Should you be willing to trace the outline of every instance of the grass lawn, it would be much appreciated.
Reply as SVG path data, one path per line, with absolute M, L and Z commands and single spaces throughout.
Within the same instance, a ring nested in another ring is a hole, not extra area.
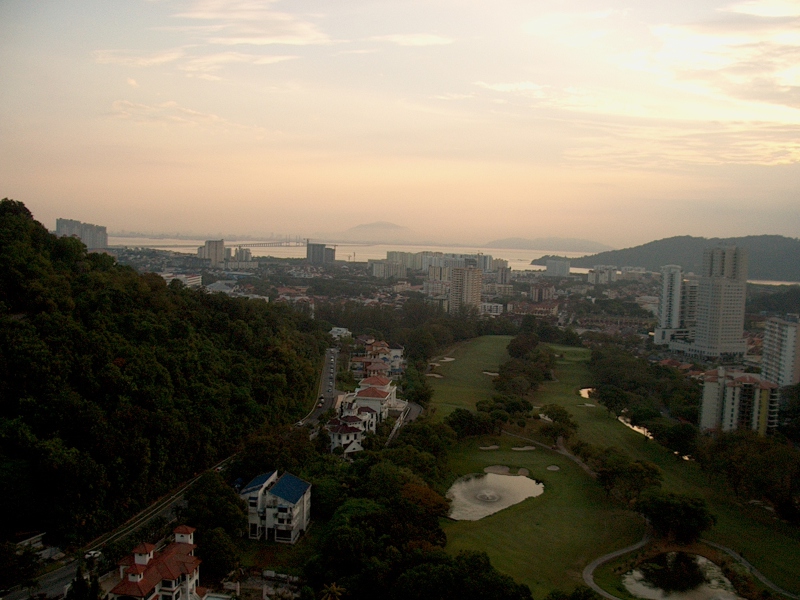
M 457 408 L 475 409 L 476 402 L 482 399 L 490 399 L 495 392 L 491 382 L 493 377 L 485 375 L 483 371 L 496 372 L 500 363 L 508 359 L 506 348 L 512 336 L 483 336 L 457 346 L 448 355 L 456 360 L 449 362 L 438 362 L 442 366 L 434 368 L 433 372 L 442 375 L 443 379 L 429 378 L 430 382 L 435 390 L 433 404 L 435 411 L 433 415 L 434 420 L 440 421 Z
M 478 521 L 444 522 L 443 526 L 448 538 L 447 551 L 454 553 L 464 549 L 484 550 L 498 569 L 530 587 L 536 597 L 541 597 L 553 589 L 569 591 L 582 582 L 581 573 L 586 564 L 598 556 L 640 540 L 644 530 L 644 521 L 632 512 L 622 510 L 610 503 L 601 488 L 573 462 L 562 455 L 541 448 L 526 452 L 512 451 L 510 447 L 525 445 L 523 441 L 505 436 L 465 440 L 451 451 L 450 468 L 458 474 L 481 472 L 488 465 L 501 465 L 528 468 L 531 477 L 544 483 L 545 493 Z M 478 446 L 496 444 L 502 448 L 495 451 L 480 451 Z M 559 465 L 560 471 L 546 471 L 548 465 Z
M 643 528 L 640 518 L 609 503 L 599 485 L 568 459 L 541 448 L 531 452 L 514 452 L 509 447 L 525 443 L 507 436 L 465 441 L 452 450 L 449 466 L 456 475 L 482 471 L 485 466 L 496 464 L 529 468 L 532 477 L 545 483 L 545 494 L 475 522 L 448 522 L 443 526 L 448 536 L 448 551 L 467 549 L 485 550 L 498 569 L 529 585 L 536 596 L 555 588 L 570 590 L 581 581 L 581 569 L 592 559 L 641 539 Z M 672 453 L 621 424 L 600 405 L 593 408 L 578 406 L 586 402 L 577 392 L 591 383 L 587 365 L 589 350 L 551 345 L 558 355 L 555 375 L 558 380 L 546 383 L 534 396 L 536 405 L 555 403 L 568 408 L 579 425 L 578 437 L 597 446 L 615 446 L 658 465 L 663 471 L 665 490 L 704 496 L 719 521 L 706 537 L 740 552 L 777 585 L 800 593 L 800 534 L 760 508 L 737 504 L 720 485 L 721 492 L 715 491 L 696 463 L 677 459 Z M 449 355 L 456 359 L 435 369 L 443 378 L 432 378 L 434 418 L 440 420 L 458 407 L 473 409 L 476 401 L 493 396 L 492 379 L 481 371 L 494 371 L 507 358 L 505 347 L 511 337 L 489 335 L 460 345 Z M 478 447 L 493 442 L 502 447 L 496 451 L 480 451 Z M 562 467 L 555 473 L 544 468 L 551 463 Z
M 589 350 L 552 346 L 555 351 L 564 356 L 558 359 L 556 374 L 558 381 L 548 383 L 535 395 L 537 404 L 556 403 L 568 408 L 579 425 L 578 438 L 597 446 L 615 446 L 624 450 L 634 457 L 648 460 L 658 465 L 663 470 L 663 490 L 703 496 L 718 519 L 717 525 L 705 535 L 710 539 L 739 551 L 769 578 L 779 585 L 793 592 L 800 592 L 800 533 L 797 529 L 786 526 L 762 508 L 746 506 L 736 503 L 725 487 L 719 485 L 717 491 L 712 487 L 707 477 L 694 462 L 680 460 L 665 448 L 624 426 L 599 405 L 593 408 L 578 406 L 588 401 L 578 396 L 578 389 L 588 384 L 590 377 L 585 362 L 589 357 Z

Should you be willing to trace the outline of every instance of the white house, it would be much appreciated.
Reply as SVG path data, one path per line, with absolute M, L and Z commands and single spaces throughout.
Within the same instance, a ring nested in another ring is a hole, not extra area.
M 119 561 L 119 572 L 121 580 L 109 593 L 109 600 L 204 600 L 207 590 L 199 586 L 199 567 L 201 560 L 194 556 L 193 536 L 195 529 L 182 524 L 173 530 L 175 539 L 159 553 L 152 544 L 143 543 L 133 549 L 133 553 Z
M 311 496 L 311 484 L 289 473 L 284 473 L 281 477 L 277 477 L 277 470 L 257 476 L 240 491 L 240 495 L 248 504 L 248 534 L 251 539 L 259 539 L 263 536 L 269 540 L 293 544 L 307 529 L 310 522 Z

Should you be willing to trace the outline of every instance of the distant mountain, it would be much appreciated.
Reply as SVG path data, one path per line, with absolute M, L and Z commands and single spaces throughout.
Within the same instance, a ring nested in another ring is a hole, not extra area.
M 800 282 L 800 240 L 778 235 L 761 235 L 730 238 L 707 238 L 687 236 L 678 236 L 655 241 L 631 248 L 604 252 L 583 257 L 570 259 L 573 267 L 591 268 L 595 265 L 640 266 L 652 271 L 658 271 L 663 266 L 669 264 L 681 265 L 685 271 L 699 273 L 702 265 L 703 252 L 705 248 L 721 245 L 737 245 L 748 249 L 749 260 L 748 279 Z M 545 265 L 547 259 L 554 256 L 545 256 L 535 260 L 530 264 Z
M 381 221 L 370 223 L 357 225 L 337 234 L 333 236 L 337 241 L 347 241 L 367 243 L 414 243 L 421 240 L 421 235 L 409 228 L 389 222 Z
M 614 249 L 612 247 L 601 243 L 589 240 L 574 238 L 565 238 L 553 237 L 528 239 L 515 237 L 492 241 L 485 244 L 486 248 L 520 249 L 539 250 L 550 250 L 566 252 L 600 252 Z

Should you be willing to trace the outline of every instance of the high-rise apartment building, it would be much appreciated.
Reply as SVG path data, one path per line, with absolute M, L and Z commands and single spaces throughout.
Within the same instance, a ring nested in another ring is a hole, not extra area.
M 307 242 L 307 260 L 310 264 L 315 265 L 331 264 L 335 262 L 335 247 L 328 247 L 324 244 Z
M 746 344 L 743 338 L 744 327 L 747 268 L 747 253 L 744 248 L 730 246 L 710 248 L 704 251 L 703 264 L 698 290 L 697 307 L 697 325 L 693 347 L 694 353 L 709 358 L 731 358 L 743 356 L 746 350 Z
M 798 315 L 787 315 L 783 318 L 770 318 L 766 323 L 763 341 L 762 370 L 762 376 L 768 380 L 782 387 L 796 384 L 800 382 L 800 323 L 798 323 Z
M 777 385 L 757 375 L 726 370 L 721 367 L 704 375 L 703 393 L 700 423 L 701 428 L 707 430 L 730 431 L 740 429 L 750 429 L 763 436 L 778 426 L 778 409 L 779 397 Z
M 451 274 L 451 281 L 449 307 L 449 313 L 454 314 L 460 312 L 462 308 L 474 308 L 479 309 L 481 301 L 481 294 L 483 274 L 483 270 L 473 267 L 468 267 L 464 268 L 453 268 Z
M 570 274 L 571 262 L 568 260 L 561 260 L 553 259 L 546 261 L 546 270 L 543 276 L 552 277 L 566 277 Z
M 654 343 L 658 345 L 664 345 L 672 341 L 674 335 L 681 325 L 681 303 L 683 276 L 682 267 L 678 265 L 666 265 L 661 268 L 662 286 L 659 305 L 659 314 L 658 323 L 654 335 Z
M 84 243 L 89 250 L 107 248 L 108 246 L 108 239 L 106 227 L 81 222 L 75 220 L 58 218 L 56 221 L 56 235 L 60 237 L 77 237 Z
M 680 290 L 677 285 L 678 267 L 671 265 L 664 267 L 662 285 L 661 312 L 659 324 L 655 337 L 655 344 L 669 343 L 669 349 L 708 359 L 737 359 L 742 357 L 746 351 L 744 336 L 745 299 L 747 271 L 747 253 L 744 248 L 730 246 L 709 248 L 704 251 L 702 272 L 699 277 L 681 278 Z M 671 331 L 665 324 L 674 324 L 676 302 L 678 306 L 680 329 Z
M 198 247 L 197 256 L 200 258 L 210 260 L 211 267 L 223 267 L 226 257 L 226 250 L 224 240 L 207 240 L 203 246 Z

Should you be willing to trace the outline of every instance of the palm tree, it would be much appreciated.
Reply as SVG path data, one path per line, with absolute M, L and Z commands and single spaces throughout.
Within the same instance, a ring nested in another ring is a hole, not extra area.
M 339 586 L 335 582 L 324 586 L 322 590 L 322 595 L 321 600 L 341 600 L 345 592 L 345 588 Z

